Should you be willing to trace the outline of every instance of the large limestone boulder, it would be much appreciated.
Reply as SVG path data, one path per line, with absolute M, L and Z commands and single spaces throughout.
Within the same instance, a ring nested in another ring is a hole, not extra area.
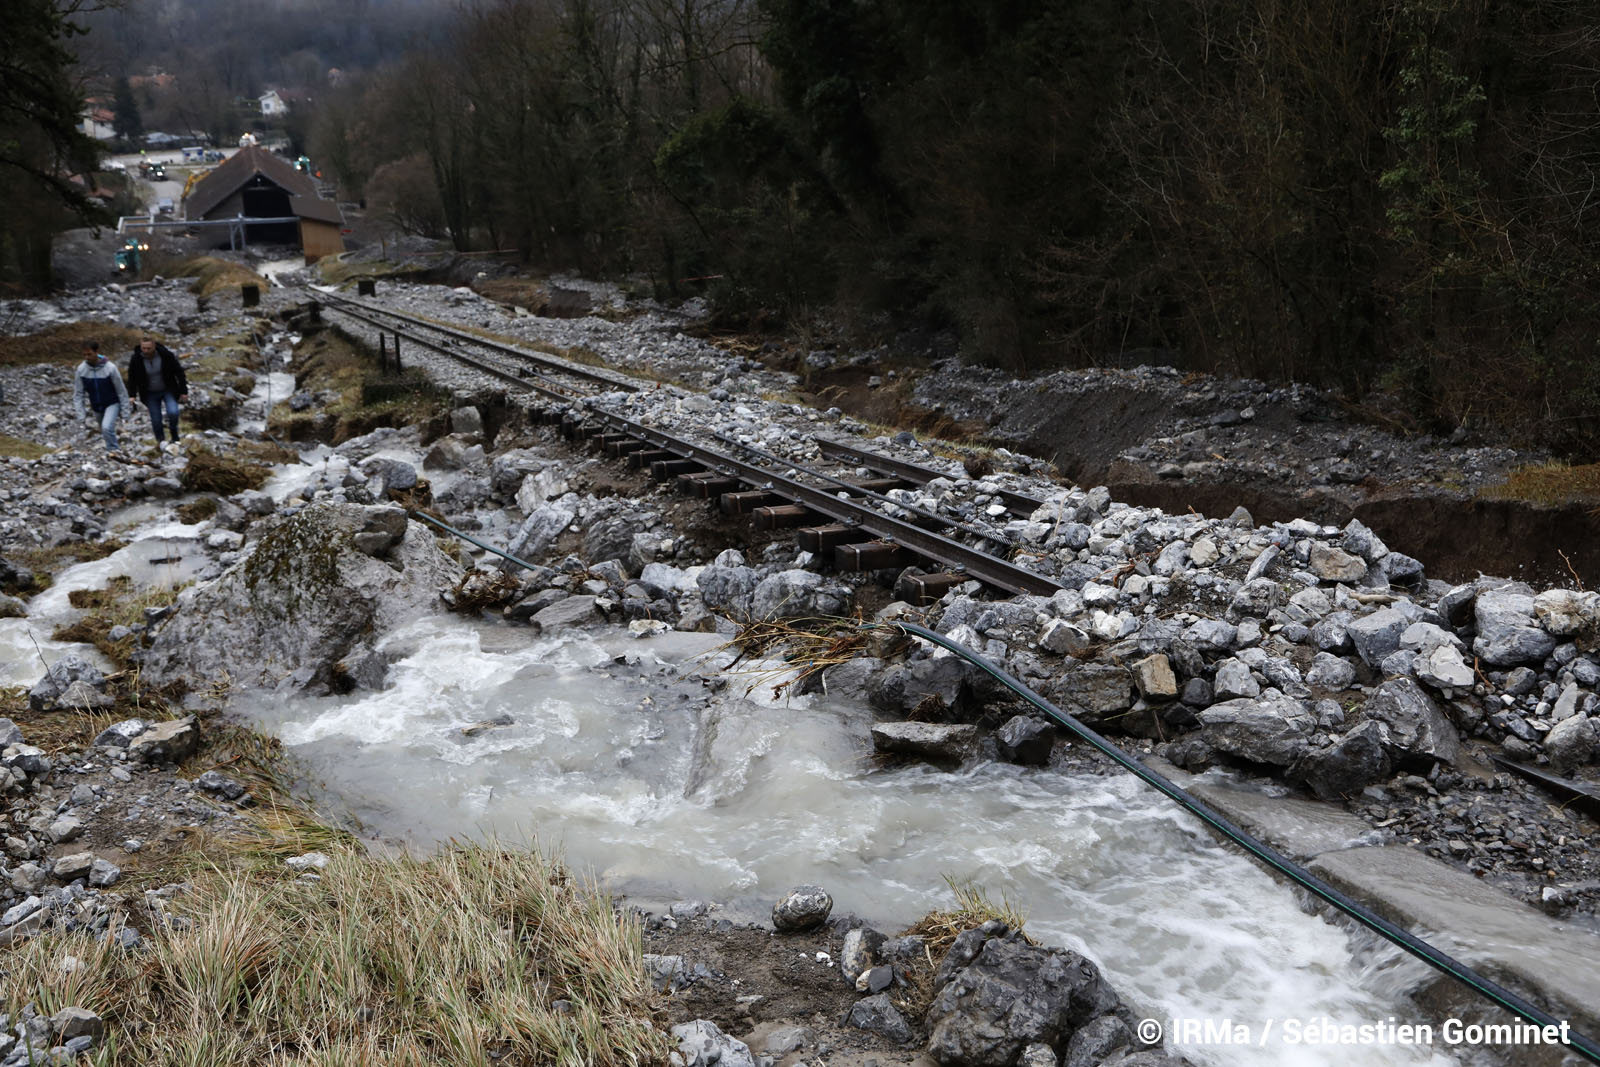
M 1295 763 L 1303 754 L 1317 722 L 1308 707 L 1298 700 L 1277 694 L 1263 699 L 1239 698 L 1216 704 L 1199 713 L 1203 739 L 1215 750 L 1252 762 L 1285 767 Z
M 371 645 L 377 636 L 444 607 L 439 595 L 462 579 L 462 567 L 440 549 L 430 531 L 399 508 L 333 504 L 313 506 L 288 518 L 259 538 L 252 553 L 213 582 L 193 589 L 180 597 L 178 613 L 158 632 L 144 662 L 144 679 L 158 683 L 179 680 L 202 686 L 226 678 L 236 685 L 320 688 L 334 681 L 340 660 Z
M 1485 591 L 1477 596 L 1474 607 L 1477 635 L 1473 643 L 1473 652 L 1489 665 L 1505 667 L 1542 662 L 1556 646 L 1556 639 L 1535 618 L 1536 602 L 1534 597 L 1508 588 Z
M 1453 763 L 1459 755 L 1460 743 L 1454 726 L 1424 689 L 1408 677 L 1384 682 L 1364 704 L 1364 720 L 1380 722 L 1386 730 L 1385 748 L 1396 760 Z

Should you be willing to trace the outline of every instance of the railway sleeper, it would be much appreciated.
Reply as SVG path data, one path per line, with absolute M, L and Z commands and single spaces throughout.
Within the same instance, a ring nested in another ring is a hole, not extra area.
M 650 448 L 648 443 L 640 440 L 624 436 L 618 441 L 607 443 L 604 447 L 606 455 L 611 458 L 619 459 Z
M 952 589 L 969 580 L 969 576 L 957 573 L 945 572 L 933 574 L 911 575 L 902 577 L 897 585 L 895 593 L 897 598 L 915 606 L 923 606 L 936 602 Z
M 729 515 L 749 514 L 762 507 L 784 503 L 785 499 L 781 494 L 768 490 L 753 490 L 749 491 L 724 493 L 719 499 L 719 506 L 722 513 Z
M 713 471 L 704 471 L 695 473 L 683 474 L 678 477 L 679 492 L 683 495 L 705 499 L 719 498 L 723 493 L 737 491 L 741 483 L 739 479 Z
M 855 528 L 839 523 L 833 523 L 820 526 L 802 528 L 797 531 L 797 543 L 802 550 L 819 555 L 846 544 L 859 535 Z
M 916 554 L 894 543 L 885 541 L 875 541 L 863 543 L 837 545 L 833 553 L 837 570 L 848 572 L 865 572 L 906 566 L 918 559 Z
M 653 480 L 664 481 L 681 475 L 704 470 L 703 465 L 696 460 L 690 459 L 675 458 L 652 462 L 649 467 L 650 474 Z
M 803 505 L 795 504 L 781 504 L 756 508 L 751 512 L 756 528 L 765 530 L 797 527 L 816 522 L 820 515 Z
M 657 462 L 679 458 L 677 454 L 669 450 L 648 447 L 642 450 L 634 451 L 628 454 L 628 467 L 638 469 L 649 470 L 651 465 Z

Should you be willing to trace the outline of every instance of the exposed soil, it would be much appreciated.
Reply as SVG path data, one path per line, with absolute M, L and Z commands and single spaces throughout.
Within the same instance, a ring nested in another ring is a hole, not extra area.
M 671 994 L 665 1005 L 671 1024 L 707 1018 L 729 1035 L 745 1042 L 757 1056 L 767 1053 L 785 1067 L 822 1056 L 831 1065 L 932 1063 L 920 1051 L 920 1041 L 903 1048 L 878 1035 L 843 1025 L 849 1010 L 862 996 L 842 978 L 837 961 L 849 920 L 835 920 L 823 929 L 806 933 L 781 933 L 717 920 L 713 915 L 684 921 L 651 921 L 645 935 L 646 953 L 683 956 L 685 971 L 701 976 Z M 799 1026 L 811 1033 L 802 1047 L 782 1051 L 767 1044 L 773 1035 Z

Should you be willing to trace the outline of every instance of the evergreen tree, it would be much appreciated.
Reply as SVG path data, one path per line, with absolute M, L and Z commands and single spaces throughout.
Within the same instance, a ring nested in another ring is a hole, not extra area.
M 113 130 L 119 139 L 130 142 L 136 142 L 142 137 L 144 130 L 142 120 L 129 82 L 126 77 L 119 77 L 114 88 L 114 107 Z
M 73 216 L 85 223 L 102 221 L 102 210 L 88 198 L 88 191 L 71 180 L 71 175 L 89 173 L 98 159 L 98 144 L 78 128 L 83 102 L 72 77 L 75 59 L 66 42 L 83 30 L 72 20 L 79 7 L 77 0 L 6 0 L 5 32 L 0 35 L 0 201 L 9 205 L 14 223 L 0 240 L 0 271 L 40 283 L 48 279 L 49 247 L 55 213 Z

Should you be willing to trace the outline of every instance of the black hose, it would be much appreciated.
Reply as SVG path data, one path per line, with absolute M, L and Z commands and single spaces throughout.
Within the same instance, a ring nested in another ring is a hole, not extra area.
M 1570 1024 L 1484 977 L 1447 954 L 1386 919 L 1240 829 L 1209 806 L 1162 775 L 1154 771 L 1069 714 L 1065 714 L 1028 687 L 974 651 L 940 633 L 915 624 L 895 620 L 884 624 L 935 643 L 977 666 L 1024 699 L 1276 871 L 1372 931 L 1502 1007 L 1540 1026 L 1566 1027 L 1567 1045 L 1595 1064 L 1600 1064 L 1600 1044 L 1570 1029 Z
M 502 550 L 487 544 L 418 510 L 408 509 L 408 516 L 425 522 L 531 571 L 539 569 L 537 565 L 526 562 Z

